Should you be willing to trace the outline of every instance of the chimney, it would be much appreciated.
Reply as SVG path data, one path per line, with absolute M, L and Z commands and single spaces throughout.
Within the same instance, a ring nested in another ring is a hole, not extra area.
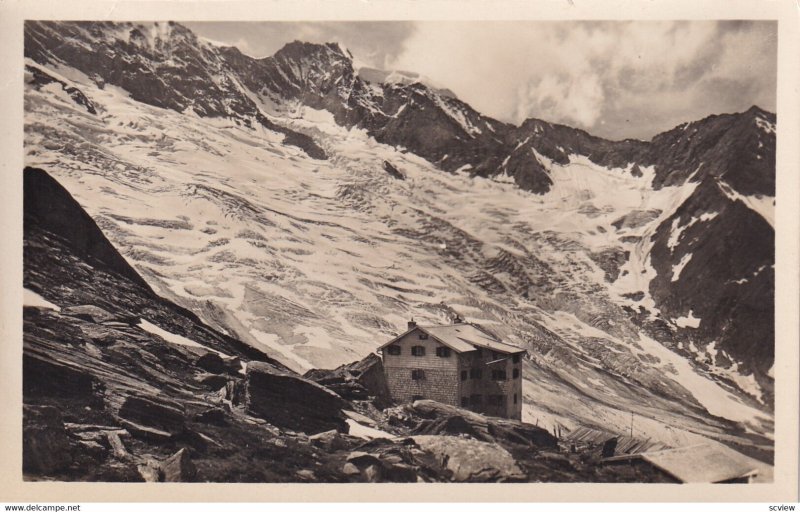
M 408 330 L 410 330 L 416 327 L 417 325 L 413 318 L 408 322 Z

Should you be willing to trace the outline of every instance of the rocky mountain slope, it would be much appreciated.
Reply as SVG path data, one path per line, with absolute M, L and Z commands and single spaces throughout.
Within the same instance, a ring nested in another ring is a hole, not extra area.
M 432 323 L 449 321 L 456 313 L 490 328 L 532 354 L 525 367 L 525 418 L 551 428 L 587 426 L 622 432 L 633 422 L 649 437 L 672 447 L 710 439 L 771 460 L 772 413 L 775 115 L 756 109 L 687 123 L 647 141 L 606 141 L 575 129 L 532 119 L 517 127 L 489 119 L 448 93 L 414 81 L 366 79 L 354 70 L 351 54 L 337 45 L 290 44 L 270 58 L 253 59 L 236 50 L 205 43 L 180 24 L 26 23 L 26 156 L 28 163 L 45 169 L 70 191 L 147 285 L 219 331 L 301 372 L 359 360 L 403 327 L 410 316 Z
M 296 374 L 237 341 L 202 324 L 193 314 L 154 294 L 104 237 L 99 228 L 62 187 L 41 169 L 27 168 L 24 173 L 25 195 L 24 249 L 25 253 L 23 468 L 27 480 L 52 479 L 72 481 L 368 482 L 662 481 L 664 476 L 646 468 L 603 467 L 593 446 L 569 456 L 558 453 L 556 439 L 544 429 L 510 420 L 488 419 L 467 411 L 423 401 L 401 408 L 386 409 L 380 360 L 373 356 L 349 368 L 359 375 L 342 396 Z M 333 377 L 317 370 L 317 379 L 331 381 Z

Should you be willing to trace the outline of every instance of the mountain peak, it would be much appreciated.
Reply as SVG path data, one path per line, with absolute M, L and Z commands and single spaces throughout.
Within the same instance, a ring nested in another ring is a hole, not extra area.
M 291 60 L 324 59 L 336 62 L 347 62 L 352 66 L 352 54 L 345 48 L 336 42 L 330 42 L 321 44 L 317 43 L 312 43 L 297 40 L 288 43 L 275 53 L 273 57 L 277 60 L 287 59 Z

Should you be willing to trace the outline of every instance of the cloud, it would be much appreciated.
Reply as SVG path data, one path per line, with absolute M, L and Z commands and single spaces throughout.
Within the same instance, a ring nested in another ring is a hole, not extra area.
M 772 22 L 659 21 L 603 22 L 421 22 L 403 46 L 404 50 L 391 64 L 397 67 L 418 71 L 445 85 L 480 111 L 506 121 L 518 123 L 531 116 L 577 126 L 599 135 L 614 138 L 646 138 L 687 120 L 693 120 L 712 113 L 744 110 L 754 103 L 769 109 L 775 109 L 776 65 L 776 24 Z
M 483 113 L 507 122 L 519 123 L 530 117 L 581 127 L 596 135 L 617 139 L 631 137 L 645 139 L 681 123 L 716 113 L 742 111 L 755 104 L 774 112 L 776 101 L 777 59 L 777 22 L 767 21 L 500 21 L 427 21 L 423 22 L 385 21 L 377 22 L 215 22 L 186 24 L 203 36 L 233 44 L 249 55 L 260 57 L 271 55 L 289 41 L 300 40 L 319 43 L 338 42 L 350 49 L 357 59 L 370 66 L 418 72 L 451 91 Z
M 387 60 L 392 59 L 404 51 L 403 44 L 413 33 L 416 28 L 414 22 L 390 21 L 388 22 L 198 22 L 186 23 L 187 26 L 202 36 L 236 46 L 244 53 L 254 57 L 265 57 L 273 54 L 286 44 L 295 40 L 315 43 L 338 42 L 350 49 L 352 53 L 367 64 L 377 67 L 385 67 Z

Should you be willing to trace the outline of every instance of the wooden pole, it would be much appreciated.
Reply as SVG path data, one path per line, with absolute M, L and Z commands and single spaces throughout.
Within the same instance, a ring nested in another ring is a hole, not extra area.
M 631 420 L 630 435 L 633 439 L 633 427 L 634 415 L 632 411 L 631 414 Z

